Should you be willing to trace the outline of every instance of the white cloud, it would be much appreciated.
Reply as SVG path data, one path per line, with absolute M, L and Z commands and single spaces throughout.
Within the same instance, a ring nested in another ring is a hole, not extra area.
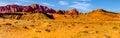
M 88 10 L 88 8 L 92 5 L 88 3 L 83 3 L 77 2 L 73 2 L 74 4 L 69 6 L 69 7 L 76 8 L 82 10 Z
M 0 2 L 0 6 L 4 6 L 12 3 Z
M 13 1 L 25 2 L 33 2 L 35 0 L 15 0 Z
M 12 3 L 0 2 L 0 6 L 4 6 L 8 5 L 15 4 L 21 5 L 21 3 L 16 3 L 18 2 Z
M 0 0 L 0 6 L 3 6 L 12 4 L 16 4 L 20 5 L 24 4 L 25 6 L 25 4 L 33 2 L 35 0 L 31 1 L 33 0 L 11 0 L 11 2 L 7 1 L 5 3 L 5 0 Z
M 56 6 L 54 5 L 49 3 L 43 2 L 45 3 L 41 3 L 44 5 L 51 6 Z
M 16 2 L 13 4 L 21 5 L 21 3 Z
M 59 1 L 59 4 L 62 5 L 67 5 L 69 4 L 65 1 Z
M 6 3 L 0 2 L 0 6 L 4 6 L 5 4 Z

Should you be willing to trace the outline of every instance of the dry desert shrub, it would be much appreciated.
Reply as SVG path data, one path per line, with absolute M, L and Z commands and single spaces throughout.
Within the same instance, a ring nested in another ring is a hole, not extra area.
M 47 32 L 51 32 L 50 29 L 46 29 L 45 31 Z
M 96 31 L 94 32 L 99 33 L 99 31 Z
M 1 24 L 0 27 L 2 27 Z
M 38 32 L 41 33 L 41 31 L 40 30 L 38 30 L 34 32 Z
M 15 23 L 15 24 L 19 22 L 17 21 L 13 23 Z
M 87 26 L 85 26 L 85 28 L 90 28 Z
M 4 25 L 13 25 L 11 23 L 7 23 Z
M 83 33 L 88 33 L 88 31 L 83 31 Z
M 35 27 L 35 25 L 30 25 L 30 27 Z
M 23 26 L 24 29 L 30 29 L 26 26 Z
M 111 28 L 113 29 L 119 29 L 115 26 L 113 27 Z
M 53 25 L 48 25 L 46 26 L 51 27 Z

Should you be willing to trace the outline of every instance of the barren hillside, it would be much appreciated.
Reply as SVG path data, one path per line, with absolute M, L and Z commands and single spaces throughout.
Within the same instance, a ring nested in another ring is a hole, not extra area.
M 53 13 L 37 12 L 18 12 L 10 13 L 12 12 L 8 13 L 0 13 L 0 38 L 120 38 L 120 15 L 118 13 L 110 12 L 106 11 L 102 9 L 94 10 L 85 14 L 84 13 L 80 13 L 75 10 L 77 9 L 72 9 L 74 10 L 65 11 L 61 13 L 60 11 L 62 10 L 57 10 L 57 12 Z M 32 5 L 33 7 L 36 5 Z M 1 6 L 0 8 L 2 8 Z

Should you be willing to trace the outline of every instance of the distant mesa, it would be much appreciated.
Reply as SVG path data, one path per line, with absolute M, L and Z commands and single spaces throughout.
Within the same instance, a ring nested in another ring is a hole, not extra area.
M 119 18 L 120 15 L 118 13 L 112 12 L 107 11 L 102 9 L 96 9 L 98 10 L 94 10 L 86 14 L 88 16 L 92 18 L 93 19 L 106 20 L 120 20 L 115 18 Z
M 55 10 L 51 8 L 46 7 L 48 6 L 44 6 L 37 4 L 32 4 L 28 6 L 23 6 L 15 4 L 11 4 L 13 5 L 0 6 L 0 13 L 10 13 L 21 12 L 25 12 L 38 13 L 53 13 L 62 14 L 66 14 L 75 15 L 80 13 L 76 10 L 78 9 L 66 10 Z
M 102 9 L 98 9 L 96 10 L 91 11 L 93 12 L 106 12 L 106 10 Z
M 101 14 L 106 13 L 110 13 L 117 14 L 117 13 L 104 10 L 105 9 L 96 9 L 98 10 L 94 10 L 88 13 L 97 13 Z

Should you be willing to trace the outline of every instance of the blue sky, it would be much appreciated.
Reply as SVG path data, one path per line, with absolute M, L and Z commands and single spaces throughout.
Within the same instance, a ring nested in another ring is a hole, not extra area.
M 79 10 L 78 11 L 84 12 L 88 12 L 92 10 L 99 9 L 104 9 L 108 11 L 116 12 L 120 12 L 120 2 L 119 4 L 120 0 L 0 0 L 0 6 L 4 6 L 8 4 L 12 4 L 25 5 L 35 4 L 39 4 L 44 6 L 48 6 L 50 8 L 57 9 L 66 10 L 75 8 Z

